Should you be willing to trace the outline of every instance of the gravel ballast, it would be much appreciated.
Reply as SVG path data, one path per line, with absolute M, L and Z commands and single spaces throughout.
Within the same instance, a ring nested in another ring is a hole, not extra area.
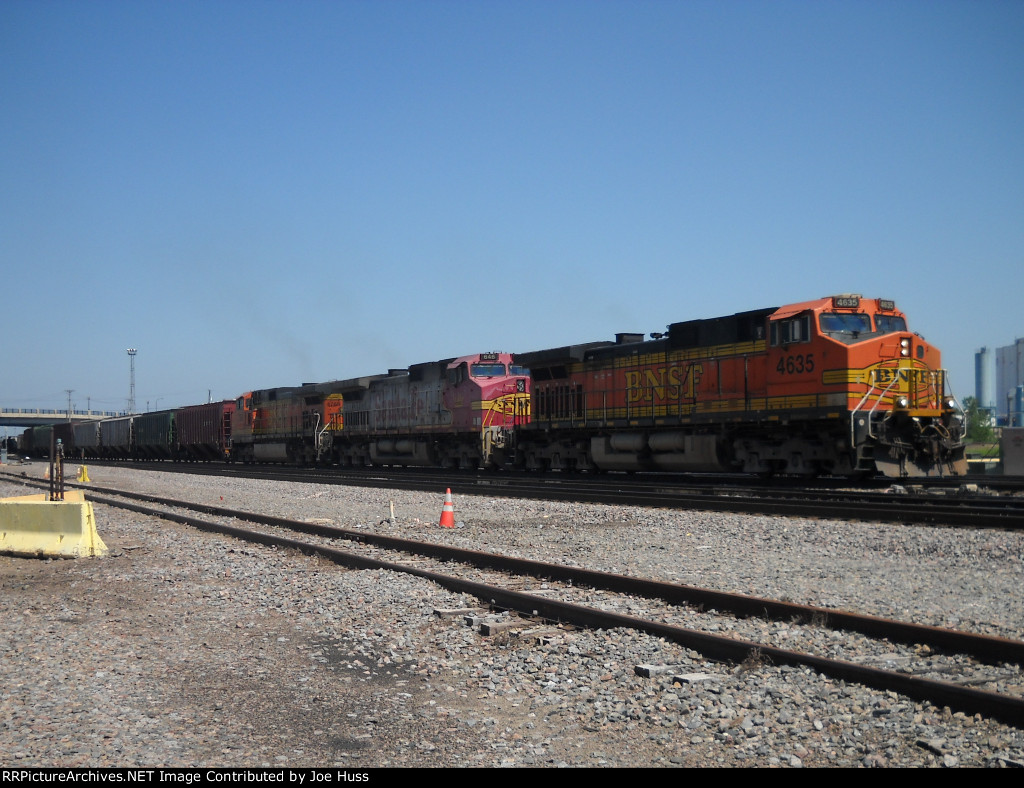
M 459 616 L 438 616 L 435 610 L 484 609 L 479 601 L 400 573 L 344 570 L 317 558 L 245 543 L 149 517 L 96 505 L 98 530 L 110 549 L 109 558 L 50 561 L 0 556 L 0 764 L 7 766 L 342 766 L 350 768 L 392 766 L 1024 766 L 1024 731 L 795 668 L 714 663 L 671 642 L 627 631 L 573 631 L 556 628 L 483 637 Z M 461 496 L 455 498 L 456 529 L 437 528 L 444 490 L 435 495 L 350 487 L 199 477 L 89 466 L 95 485 L 134 491 L 603 570 L 1024 639 L 1024 535 L 997 531 L 916 527 Z M 0 476 L 0 497 L 32 492 L 9 476 Z M 8 469 L 39 480 L 43 463 Z M 647 679 L 636 674 L 638 665 L 665 666 Z M 1019 684 L 1019 666 L 1006 666 L 1010 685 Z M 843 635 L 822 629 L 822 641 Z

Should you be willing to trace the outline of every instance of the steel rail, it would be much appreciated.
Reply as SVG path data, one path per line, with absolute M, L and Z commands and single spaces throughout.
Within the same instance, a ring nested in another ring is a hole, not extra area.
M 1004 638 L 899 621 L 841 610 L 793 603 L 629 576 L 451 547 L 444 545 L 381 535 L 209 505 L 184 502 L 152 495 L 101 488 L 94 485 L 74 485 L 96 492 L 122 496 L 173 507 L 186 508 L 212 515 L 251 521 L 313 535 L 343 539 L 445 560 L 457 560 L 481 567 L 588 585 L 594 588 L 661 599 L 671 604 L 708 607 L 742 616 L 755 616 L 780 620 L 802 620 L 910 644 L 922 643 L 945 651 L 968 654 L 984 659 L 1024 663 L 1024 642 Z
M 490 553 L 434 543 L 376 534 L 205 504 L 196 504 L 139 493 L 99 490 L 106 493 L 204 513 L 279 527 L 306 534 L 351 541 L 443 560 L 455 560 L 475 566 L 590 586 L 597 589 L 661 599 L 671 604 L 709 607 L 739 615 L 789 621 L 794 619 L 911 644 L 926 644 L 942 650 L 993 660 L 1024 663 L 1024 642 L 1010 639 L 894 620 L 836 609 L 806 605 L 691 586 Z M 94 501 L 115 505 L 119 502 L 93 496 Z
M 1024 529 L 1024 497 L 905 495 L 864 491 L 801 490 L 788 487 L 747 489 L 703 483 L 682 487 L 654 480 L 632 481 L 582 479 L 570 477 L 533 477 L 516 475 L 456 476 L 457 482 L 430 472 L 395 475 L 378 471 L 353 474 L 332 473 L 314 474 L 309 478 L 297 477 L 297 470 L 268 469 L 263 471 L 228 468 L 239 472 L 228 475 L 303 482 L 412 490 L 435 490 L 439 484 L 463 495 L 482 495 L 618 505 L 626 505 L 751 514 L 907 524 L 1019 530 Z M 227 475 L 223 469 L 204 469 L 211 475 Z
M 307 555 L 315 555 L 352 569 L 396 571 L 425 579 L 455 592 L 470 594 L 496 607 L 558 622 L 599 629 L 622 627 L 662 637 L 699 652 L 711 659 L 736 662 L 755 656 L 775 664 L 808 667 L 836 679 L 855 682 L 884 691 L 896 691 L 916 700 L 930 702 L 969 714 L 980 714 L 1019 727 L 1024 727 L 1024 699 L 878 669 L 849 662 L 786 650 L 759 643 L 728 638 L 570 603 L 554 601 L 530 594 L 457 578 L 427 570 L 349 553 L 335 548 L 311 544 L 294 539 L 252 531 L 239 527 L 209 522 L 192 516 L 163 511 L 121 501 L 93 497 L 94 501 L 185 524 L 201 530 L 222 534 L 265 545 L 295 550 Z
M 358 542 L 444 560 L 457 560 L 474 566 L 587 585 L 593 588 L 654 598 L 678 605 L 700 605 L 742 616 L 754 616 L 779 620 L 800 620 L 911 644 L 926 644 L 942 650 L 973 655 L 979 658 L 1024 663 L 1024 642 L 998 637 L 905 622 L 836 609 L 805 605 L 697 587 L 506 556 L 433 543 L 369 533 L 205 504 L 199 504 L 147 494 L 103 488 L 93 485 L 74 485 L 100 494 L 115 495 L 225 517 L 285 528 L 297 532 Z M 97 502 L 118 506 L 126 506 L 122 501 L 93 497 Z

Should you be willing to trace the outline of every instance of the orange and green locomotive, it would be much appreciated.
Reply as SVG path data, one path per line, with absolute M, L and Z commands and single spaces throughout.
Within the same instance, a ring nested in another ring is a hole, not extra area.
M 516 355 L 516 361 L 532 371 L 531 422 L 516 431 L 517 463 L 529 469 L 731 471 L 755 473 L 855 475 L 877 473 L 895 477 L 965 474 L 963 414 L 949 390 L 938 350 L 908 328 L 905 315 L 890 300 L 841 295 L 778 307 L 671 324 L 665 332 L 650 335 L 619 334 L 614 342 L 597 342 Z

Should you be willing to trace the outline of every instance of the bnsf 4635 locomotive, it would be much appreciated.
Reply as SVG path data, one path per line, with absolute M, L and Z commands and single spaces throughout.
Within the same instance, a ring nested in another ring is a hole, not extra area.
M 516 361 L 532 372 L 532 421 L 517 431 L 517 455 L 521 464 L 530 469 L 561 468 L 614 470 L 735 471 L 762 473 L 858 475 L 879 472 L 892 477 L 965 473 L 962 414 L 947 388 L 938 350 L 908 329 L 905 317 L 890 300 L 844 295 L 717 318 L 676 323 L 646 342 L 641 335 L 618 335 L 616 343 L 600 342 L 516 355 Z
M 278 388 L 248 392 L 237 399 L 231 425 L 231 456 L 235 460 L 354 465 L 423 465 L 471 468 L 507 465 L 512 431 L 528 419 L 529 395 L 529 372 L 514 365 L 508 353 L 485 353 L 417 365 L 388 374 L 291 388 Z

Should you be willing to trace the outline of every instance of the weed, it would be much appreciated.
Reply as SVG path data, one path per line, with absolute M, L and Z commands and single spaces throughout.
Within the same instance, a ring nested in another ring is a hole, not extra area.
M 741 672 L 753 671 L 767 664 L 767 660 L 760 648 L 752 648 L 744 660 L 738 665 L 738 671 Z

